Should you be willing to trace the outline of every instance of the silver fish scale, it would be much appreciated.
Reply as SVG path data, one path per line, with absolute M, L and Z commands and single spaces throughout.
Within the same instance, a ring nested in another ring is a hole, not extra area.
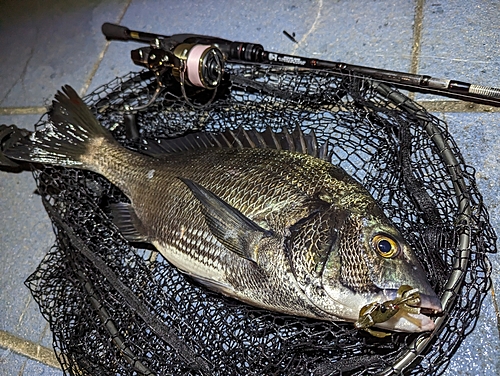
M 323 243 L 328 244 L 329 236 L 322 233 L 325 226 L 309 227 L 307 236 L 315 247 L 298 247 L 291 259 L 285 251 L 285 236 L 289 235 L 291 226 L 320 209 L 322 205 L 342 205 L 360 202 L 366 205 L 367 197 L 364 190 L 341 170 L 322 160 L 303 154 L 266 149 L 214 148 L 168 155 L 160 159 L 139 155 L 115 145 L 101 145 L 94 153 L 95 170 L 105 176 L 127 194 L 147 236 L 166 258 L 179 268 L 215 288 L 245 301 L 279 310 L 310 316 L 314 308 L 308 306 L 307 299 L 295 279 L 295 268 L 305 268 L 308 273 L 316 269 L 318 260 L 323 259 L 325 251 Z M 235 254 L 219 243 L 208 227 L 199 202 L 180 178 L 188 179 L 207 189 L 262 227 L 274 233 L 272 252 L 259 254 L 259 265 Z M 357 200 L 346 200 L 350 193 L 357 196 Z M 364 193 L 361 200 L 358 192 Z

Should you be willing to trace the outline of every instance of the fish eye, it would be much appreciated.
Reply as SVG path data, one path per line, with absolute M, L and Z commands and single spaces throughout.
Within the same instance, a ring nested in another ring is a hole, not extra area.
M 397 242 L 392 238 L 386 235 L 378 234 L 373 237 L 372 242 L 373 247 L 382 257 L 387 258 L 394 258 L 398 256 L 400 252 L 400 248 Z

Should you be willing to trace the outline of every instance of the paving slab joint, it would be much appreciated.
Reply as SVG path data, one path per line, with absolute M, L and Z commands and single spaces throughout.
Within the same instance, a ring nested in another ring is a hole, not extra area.
M 55 355 L 54 350 L 40 345 L 25 339 L 16 336 L 6 331 L 0 330 L 0 347 L 4 348 L 11 351 L 42 363 L 54 368 L 61 369 L 61 366 Z

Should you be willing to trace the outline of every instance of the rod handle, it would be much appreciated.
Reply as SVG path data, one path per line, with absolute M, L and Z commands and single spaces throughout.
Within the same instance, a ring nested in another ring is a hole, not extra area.
M 130 36 L 130 30 L 127 28 L 116 24 L 108 23 L 104 23 L 102 26 L 102 32 L 108 41 L 109 40 L 115 40 L 128 41 L 131 39 Z

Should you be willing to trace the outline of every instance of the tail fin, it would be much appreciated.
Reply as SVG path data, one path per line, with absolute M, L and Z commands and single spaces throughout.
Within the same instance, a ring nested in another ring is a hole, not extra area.
M 10 159 L 69 167 L 88 168 L 82 158 L 88 151 L 89 144 L 94 140 L 100 138 L 112 140 L 111 134 L 104 128 L 100 124 L 72 87 L 64 86 L 55 96 L 52 110 L 49 114 L 50 122 L 41 130 L 35 132 L 4 152 Z

